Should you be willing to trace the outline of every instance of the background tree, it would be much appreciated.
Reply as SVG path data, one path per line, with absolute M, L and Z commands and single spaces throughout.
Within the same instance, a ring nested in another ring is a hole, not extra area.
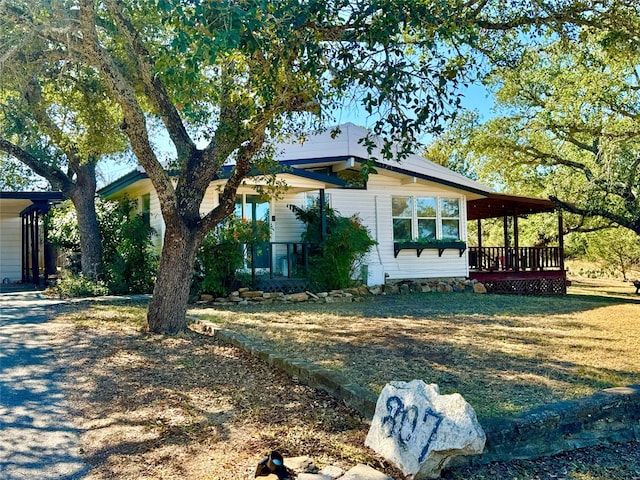
M 50 46 L 27 34 L 26 25 L 1 21 L 2 44 L 15 44 L 20 39 L 25 42 L 6 52 L 0 67 L 0 148 L 7 156 L 2 162 L 5 181 L 14 187 L 23 188 L 32 187 L 37 182 L 24 167 L 47 180 L 53 189 L 59 190 L 73 203 L 79 217 L 82 270 L 86 278 L 97 279 L 102 272 L 102 247 L 95 209 L 96 181 L 96 164 L 103 155 L 127 149 L 126 137 L 118 130 L 120 113 L 106 95 L 105 89 L 95 72 L 80 65 L 66 62 L 61 48 Z M 14 160 L 21 162 L 22 168 Z
M 587 235 L 587 257 L 598 264 L 609 273 L 614 274 L 618 273 L 622 276 L 623 280 L 627 281 L 629 272 L 634 269 L 637 270 L 640 265 L 640 238 L 636 233 L 624 228 L 612 228 L 593 234 Z
M 476 116 L 463 117 L 456 131 L 468 133 L 454 138 L 450 135 L 437 141 L 432 147 L 435 157 L 453 160 L 457 166 L 462 162 L 481 179 L 494 186 L 516 193 L 549 197 L 565 210 L 576 215 L 572 220 L 574 230 L 588 231 L 617 224 L 640 234 L 640 200 L 638 196 L 640 168 L 640 77 L 638 52 L 608 48 L 610 35 L 586 28 L 580 32 L 579 44 L 561 38 L 545 46 L 529 47 L 516 62 L 510 61 L 492 70 L 485 80 L 496 92 L 496 117 L 480 125 Z
M 594 13 L 582 3 L 563 2 L 549 6 L 536 0 L 512 2 L 478 0 L 448 2 L 381 0 L 311 0 L 196 2 L 186 0 L 128 1 L 124 0 L 37 2 L 7 0 L 0 5 L 4 16 L 22 24 L 32 34 L 64 49 L 73 59 L 93 65 L 123 111 L 122 130 L 128 135 L 134 152 L 158 194 L 166 229 L 158 278 L 148 313 L 149 330 L 173 332 L 186 328 L 185 312 L 195 254 L 205 235 L 233 211 L 237 188 L 251 169 L 270 156 L 268 145 L 284 133 L 299 131 L 324 122 L 337 105 L 353 99 L 378 119 L 372 131 L 388 138 L 381 153 L 389 157 L 406 153 L 421 132 L 441 130 L 441 121 L 449 117 L 457 103 L 454 93 L 461 71 L 474 59 L 468 52 L 480 36 L 530 25 L 559 24 L 567 20 L 586 21 Z M 177 153 L 172 168 L 177 173 L 175 185 L 149 139 L 146 113 L 161 119 Z M 234 161 L 235 167 L 220 196 L 220 205 L 201 217 L 199 210 L 206 189 L 224 162 Z
M 49 185 L 40 185 L 42 180 L 37 176 L 24 164 L 5 154 L 0 154 L 0 191 L 20 191 L 33 190 L 37 189 L 42 190 Z

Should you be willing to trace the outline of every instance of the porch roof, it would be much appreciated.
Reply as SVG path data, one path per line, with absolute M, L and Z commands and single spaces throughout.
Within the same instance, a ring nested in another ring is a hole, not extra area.
M 520 216 L 532 214 L 554 212 L 556 208 L 553 202 L 547 199 L 504 194 L 491 192 L 486 195 L 488 197 L 467 201 L 467 216 L 468 220 L 473 220 L 489 218 L 495 218 L 507 216 Z
M 58 191 L 21 191 L 17 192 L 13 191 L 0 191 L 0 212 L 21 214 L 25 209 L 34 208 L 41 210 L 48 210 L 50 204 L 59 202 L 65 199 L 64 195 Z
M 309 189 L 313 189 L 344 186 L 345 182 L 339 178 L 315 172 L 311 172 L 296 168 L 284 166 L 280 166 L 277 176 L 284 177 L 288 185 L 294 188 Z M 108 197 L 118 192 L 139 181 L 149 179 L 148 175 L 140 167 L 134 170 L 120 178 L 98 190 L 98 194 L 103 197 Z M 224 182 L 230 177 L 233 166 L 224 166 L 212 181 L 213 182 L 219 181 Z M 265 175 L 253 170 L 249 174 L 246 178 L 248 183 L 259 184 L 265 183 L 262 179 Z M 170 176 L 177 175 L 177 172 L 170 172 Z

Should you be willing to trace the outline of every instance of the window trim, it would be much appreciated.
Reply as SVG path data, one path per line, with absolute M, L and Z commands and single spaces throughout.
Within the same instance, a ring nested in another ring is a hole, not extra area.
M 419 231 L 418 225 L 420 219 L 432 219 L 435 217 L 418 217 L 418 213 L 417 209 L 418 203 L 418 198 L 434 198 L 436 201 L 436 214 L 435 218 L 436 228 L 435 237 L 433 241 L 441 241 L 445 240 L 452 241 L 464 241 L 462 229 L 462 217 L 463 213 L 462 206 L 462 202 L 463 198 L 455 196 L 437 195 L 417 194 L 406 195 L 391 195 L 391 205 L 394 197 L 403 198 L 410 198 L 412 203 L 411 228 L 411 232 L 412 238 L 407 241 L 415 242 L 419 239 L 418 235 Z M 458 220 L 458 238 L 443 238 L 443 220 Z M 442 214 L 442 200 L 456 200 L 458 203 L 458 217 L 444 217 Z M 391 215 L 391 228 L 392 238 L 394 242 L 401 242 L 406 240 L 396 239 L 394 235 L 394 219 L 405 219 L 409 217 L 397 217 L 393 215 L 393 208 Z

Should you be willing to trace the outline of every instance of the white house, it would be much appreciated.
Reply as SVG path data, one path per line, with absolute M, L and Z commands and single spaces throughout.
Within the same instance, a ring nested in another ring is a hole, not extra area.
M 350 123 L 340 126 L 340 133 L 335 136 L 328 131 L 310 135 L 303 141 L 277 146 L 280 170 L 276 177 L 288 187 L 271 199 L 259 194 L 259 186 L 264 185 L 264 178 L 258 175 L 248 177 L 237 192 L 236 215 L 247 219 L 268 221 L 270 229 L 270 244 L 258 261 L 252 256 L 251 268 L 279 277 L 291 277 L 293 260 L 298 261 L 306 254 L 300 238 L 305 226 L 298 221 L 288 205 L 306 206 L 311 199 L 321 197 L 343 216 L 358 215 L 377 243 L 368 255 L 365 281 L 369 284 L 382 284 L 387 280 L 400 279 L 470 277 L 485 282 L 490 291 L 503 293 L 554 294 L 567 292 L 563 259 L 562 224 L 559 216 L 558 247 L 520 247 L 518 237 L 518 218 L 529 214 L 555 211 L 551 201 L 494 193 L 490 188 L 417 155 L 411 155 L 399 162 L 383 159 L 379 148 L 374 148 L 371 155 L 359 141 L 367 134 L 365 129 Z M 37 277 L 34 265 L 43 264 L 46 248 L 34 249 L 43 238 L 36 235 L 43 227 L 33 225 L 50 204 L 51 199 L 35 198 L 0 192 L 0 278 L 34 281 Z M 98 191 L 104 199 L 117 199 L 126 196 L 137 201 L 139 210 L 158 234 L 155 238 L 159 250 L 165 229 L 157 196 L 146 173 L 139 167 Z M 482 244 L 482 218 L 504 218 L 504 245 L 487 247 Z M 220 187 L 227 181 L 223 174 L 211 181 L 201 207 L 202 214 L 217 206 Z M 359 180 L 358 171 L 365 162 L 370 162 L 376 170 L 364 183 Z M 467 222 L 477 221 L 479 234 L 472 247 L 468 242 Z M 43 259 L 36 261 L 35 250 Z
M 259 177 L 248 178 L 238 192 L 237 214 L 249 219 L 268 219 L 271 229 L 271 240 L 274 244 L 272 263 L 280 274 L 287 272 L 281 260 L 286 254 L 286 243 L 299 242 L 304 228 L 287 206 L 291 204 L 303 206 L 322 191 L 330 206 L 344 216 L 358 215 L 378 243 L 367 258 L 369 283 L 384 283 L 385 278 L 465 277 L 470 273 L 465 245 L 467 238 L 467 202 L 486 197 L 492 191 L 487 187 L 417 155 L 411 155 L 400 162 L 384 160 L 378 149 L 369 155 L 366 148 L 358 142 L 368 132 L 349 122 L 340 127 L 340 133 L 334 138 L 329 131 L 311 135 L 302 142 L 277 146 L 278 161 L 284 167 L 278 178 L 285 181 L 288 187 L 282 196 L 264 202 L 254 187 L 262 181 Z M 136 170 L 100 190 L 102 197 L 114 199 L 126 194 L 133 199 L 138 199 L 140 211 L 149 215 L 151 226 L 159 232 L 158 241 L 162 238 L 164 227 L 157 197 L 144 171 Z M 397 243 L 419 240 L 462 242 L 454 248 L 398 249 Z M 362 163 L 372 157 L 378 157 L 374 164 L 377 174 L 370 175 L 365 185 L 354 185 L 349 181 L 356 176 Z M 226 180 L 213 180 L 202 205 L 203 213 L 218 205 L 218 188 Z

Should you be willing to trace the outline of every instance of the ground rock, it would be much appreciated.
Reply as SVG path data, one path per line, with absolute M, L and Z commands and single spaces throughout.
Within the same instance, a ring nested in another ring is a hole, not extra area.
M 332 480 L 334 479 L 330 476 L 321 474 L 311 473 L 299 473 L 296 477 L 297 480 Z
M 383 291 L 383 289 L 382 285 L 376 285 L 368 288 L 369 293 L 372 295 L 381 295 Z
M 240 292 L 240 297 L 245 298 L 255 298 L 264 296 L 262 291 L 254 291 L 246 290 Z
M 305 293 L 294 293 L 292 294 L 288 294 L 284 297 L 286 301 L 293 302 L 303 302 L 308 300 L 309 296 Z
M 410 479 L 420 480 L 430 478 L 438 478 L 442 469 L 456 456 L 480 454 L 484 448 L 486 437 L 472 407 L 458 394 L 440 395 L 438 386 L 434 384 L 428 385 L 419 379 L 408 382 L 392 382 L 386 385 L 378 399 L 374 417 L 365 444 L 397 466 Z
M 479 282 L 473 284 L 473 289 L 474 293 L 485 294 L 487 293 L 487 290 L 484 284 Z
M 336 479 L 343 476 L 345 472 L 342 468 L 335 466 L 329 465 L 331 466 L 327 466 L 320 470 L 319 474 L 325 475 L 331 478 L 332 479 Z
M 358 464 L 345 473 L 343 477 L 339 477 L 339 480 L 393 480 L 392 478 L 366 465 Z
M 283 459 L 286 466 L 294 471 L 299 474 L 302 473 L 316 473 L 318 470 L 317 466 L 314 463 L 308 456 L 300 456 L 296 457 L 290 457 Z

